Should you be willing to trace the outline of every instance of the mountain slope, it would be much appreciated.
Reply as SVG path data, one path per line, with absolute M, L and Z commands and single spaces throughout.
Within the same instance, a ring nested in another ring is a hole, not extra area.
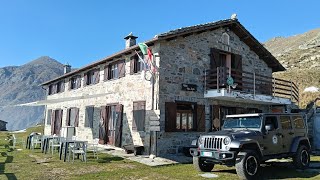
M 20 129 L 25 128 L 40 121 L 43 117 L 44 111 L 44 107 L 40 106 L 36 107 L 18 107 L 13 105 L 41 100 L 45 98 L 45 91 L 38 85 L 44 82 L 63 74 L 63 65 L 57 61 L 47 56 L 43 56 L 24 65 L 20 66 L 13 66 L 0 68 L 0 119 L 8 122 L 7 128 L 10 130 L 15 129 Z
M 320 88 L 320 29 L 316 29 L 305 33 L 285 38 L 281 37 L 274 38 L 270 40 L 265 43 L 265 47 L 278 59 L 287 70 L 284 72 L 274 73 L 274 76 L 277 77 L 289 80 L 293 80 L 298 85 L 300 92 L 300 107 L 304 107 L 311 101 L 320 96 L 320 92 L 305 92 L 305 88 L 312 87 Z

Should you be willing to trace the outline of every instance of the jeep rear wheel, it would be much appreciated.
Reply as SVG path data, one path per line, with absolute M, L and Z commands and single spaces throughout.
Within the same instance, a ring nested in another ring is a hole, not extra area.
M 256 179 L 258 175 L 258 172 L 260 164 L 258 156 L 256 152 L 252 150 L 245 150 L 247 151 L 243 151 L 239 152 L 236 161 L 236 166 L 235 164 L 237 175 L 238 175 L 240 179 Z
M 195 169 L 201 172 L 212 172 L 210 171 L 214 168 L 214 164 L 208 163 L 205 162 L 202 158 L 198 157 L 193 157 L 193 165 Z
M 304 145 L 300 145 L 294 157 L 293 158 L 293 163 L 296 168 L 301 169 L 305 169 L 309 167 L 310 159 L 309 149 Z

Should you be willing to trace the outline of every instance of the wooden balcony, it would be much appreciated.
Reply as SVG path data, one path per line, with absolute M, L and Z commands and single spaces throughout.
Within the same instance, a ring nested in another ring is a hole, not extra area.
M 217 69 L 209 70 L 205 70 L 205 97 L 223 99 L 222 97 L 224 96 L 230 100 L 234 97 L 245 99 L 250 99 L 258 103 L 259 101 L 264 102 L 268 102 L 271 104 L 288 104 L 293 102 L 298 104 L 299 98 L 299 93 L 298 88 L 295 83 L 289 81 L 271 77 L 262 75 L 258 73 L 252 72 L 241 71 L 234 69 L 230 69 L 226 67 L 218 67 Z M 232 84 L 228 84 L 227 79 L 231 80 Z

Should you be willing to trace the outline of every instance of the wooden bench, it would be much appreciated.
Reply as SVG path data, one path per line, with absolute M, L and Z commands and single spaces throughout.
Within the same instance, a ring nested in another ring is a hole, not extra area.
M 134 153 L 135 157 L 137 155 L 142 155 L 142 153 L 144 150 L 144 146 L 139 145 L 135 145 L 129 144 L 131 145 L 124 145 L 123 147 L 125 150 L 127 154 Z

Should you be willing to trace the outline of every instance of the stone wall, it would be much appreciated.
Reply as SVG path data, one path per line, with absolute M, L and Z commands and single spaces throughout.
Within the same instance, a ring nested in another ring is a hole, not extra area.
M 169 41 L 161 41 L 159 55 L 160 55 L 159 96 L 160 117 L 161 131 L 158 135 L 157 152 L 158 155 L 180 153 L 183 146 L 190 146 L 192 139 L 196 139 L 202 132 L 165 132 L 165 102 L 186 101 L 195 102 L 199 104 L 205 105 L 206 119 L 206 130 L 208 131 L 211 126 L 210 113 L 209 105 L 220 105 L 236 107 L 259 108 L 266 112 L 269 110 L 267 105 L 255 105 L 247 103 L 242 103 L 222 101 L 218 101 L 204 98 L 204 71 L 210 68 L 210 48 L 214 48 L 219 49 L 233 53 L 242 55 L 242 70 L 251 72 L 255 71 L 260 74 L 272 77 L 272 71 L 263 60 L 261 60 L 255 52 L 251 51 L 249 47 L 238 38 L 232 31 L 228 32 L 230 39 L 230 44 L 228 47 L 220 42 L 221 36 L 224 31 L 223 29 L 214 30 L 214 31 L 205 32 L 184 37 L 179 37 Z M 181 91 L 181 84 L 183 83 L 193 84 L 197 85 L 197 92 L 185 91 Z
M 81 88 L 74 90 L 68 90 L 68 83 L 65 83 L 65 92 L 60 93 L 47 96 L 48 100 L 58 99 L 61 102 L 54 103 L 47 105 L 46 110 L 51 109 L 63 109 L 62 125 L 65 126 L 66 123 L 67 109 L 71 107 L 75 107 L 79 108 L 79 127 L 76 127 L 76 136 L 84 140 L 92 141 L 92 128 L 84 127 L 85 115 L 85 110 L 86 106 L 92 106 L 99 107 L 104 106 L 107 104 L 118 103 L 123 105 L 123 120 L 122 141 L 122 145 L 130 144 L 143 145 L 147 148 L 145 153 L 148 153 L 150 137 L 149 126 L 149 117 L 146 115 L 145 126 L 145 132 L 140 132 L 132 131 L 133 101 L 146 101 L 146 110 L 148 111 L 147 115 L 152 114 L 152 103 L 156 105 L 156 101 L 152 102 L 152 83 L 149 80 L 150 77 L 143 72 L 141 72 L 130 75 L 130 57 L 135 54 L 131 54 L 121 58 L 121 60 L 125 59 L 125 77 L 118 79 L 104 81 L 104 69 L 105 63 L 96 67 L 100 68 L 100 80 L 98 84 L 83 86 L 85 72 L 81 72 Z M 51 126 L 46 123 L 45 128 L 45 134 L 51 134 Z M 153 51 L 157 52 L 157 47 L 155 44 Z M 154 87 L 158 87 L 157 80 Z M 154 93 L 158 93 L 156 88 Z

